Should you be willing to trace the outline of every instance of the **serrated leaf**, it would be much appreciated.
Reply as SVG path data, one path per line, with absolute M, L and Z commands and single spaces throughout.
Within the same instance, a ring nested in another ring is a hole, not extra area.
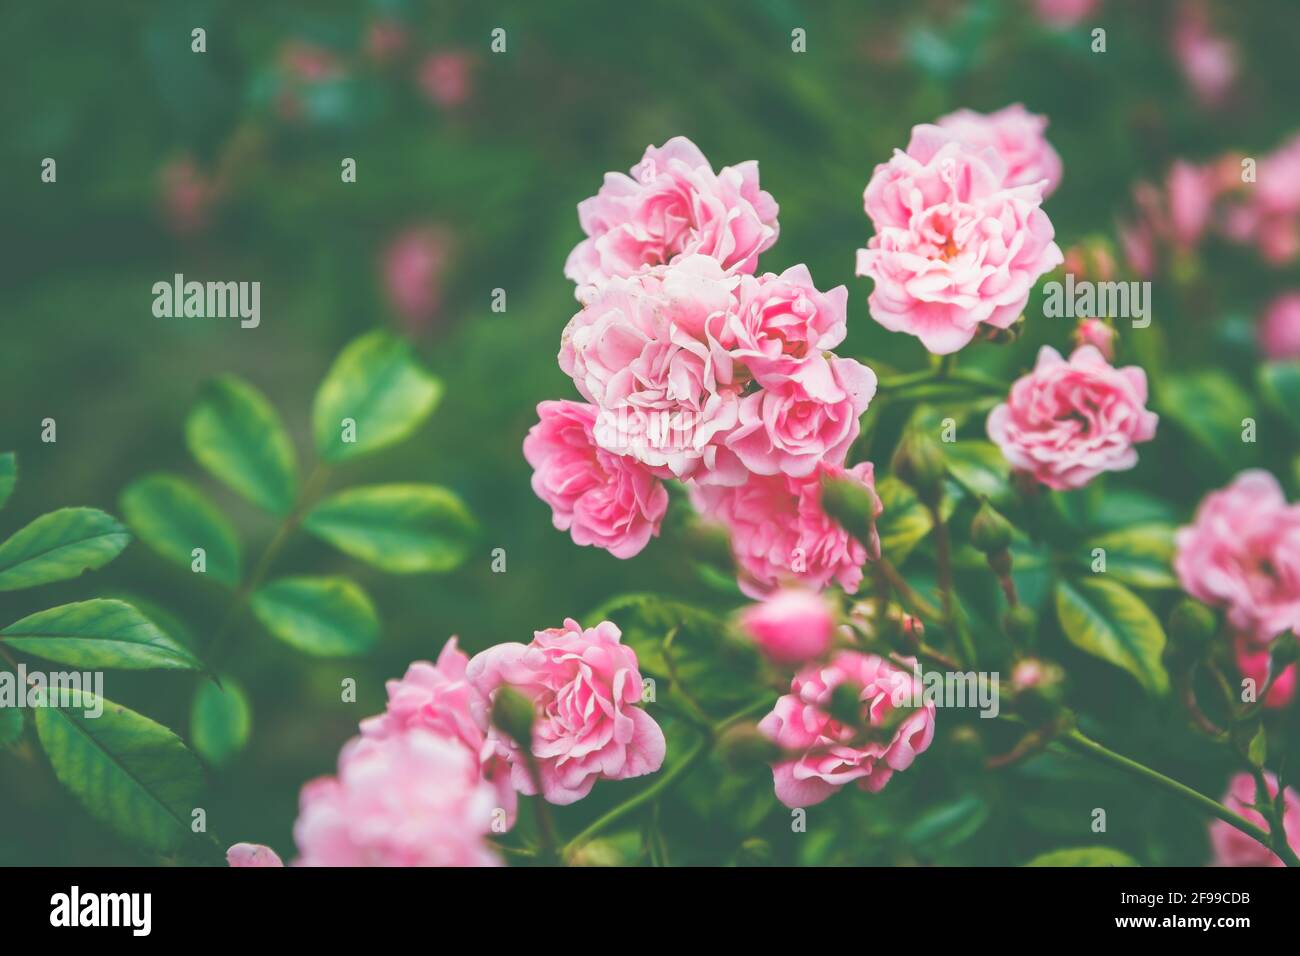
M 0 643 L 47 660 L 89 670 L 112 669 L 151 669 L 198 670 L 203 666 L 184 646 L 165 635 L 157 626 L 132 606 L 122 601 L 110 599 L 94 599 L 62 605 L 30 615 L 0 630 Z
M 1166 638 L 1160 622 L 1146 604 L 1121 584 L 1099 576 L 1057 582 L 1056 605 L 1061 626 L 1068 639 L 1080 649 L 1126 670 L 1150 693 L 1160 695 L 1168 690 L 1168 677 L 1162 661 Z
M 0 706 L 0 747 L 10 746 L 17 742 L 21 737 L 23 729 L 23 718 L 22 709 L 14 706 Z
M 293 446 L 274 407 L 255 387 L 233 376 L 224 376 L 204 384 L 185 424 L 185 436 L 188 448 L 198 462 L 215 477 L 254 504 L 278 515 L 284 515 L 292 508 L 297 492 L 297 465 Z
M 1035 857 L 1024 865 L 1028 867 L 1135 867 L 1139 865 L 1131 856 L 1117 849 L 1106 847 L 1060 849 L 1048 852 Z
M 204 777 L 199 762 L 174 733 L 152 720 L 108 700 L 102 700 L 103 713 L 96 717 L 85 716 L 97 701 L 90 700 L 75 708 L 41 707 L 33 709 L 38 737 L 58 779 L 84 804 L 91 814 L 125 837 L 160 851 L 172 850 L 191 838 L 191 813 L 200 803 Z
M 9 591 L 73 578 L 88 570 L 94 570 L 113 560 L 131 540 L 127 530 L 110 515 L 94 508 L 63 508 L 39 517 L 0 544 L 0 591 Z
M 0 507 L 4 506 L 11 494 L 16 484 L 17 478 L 17 459 L 15 453 L 7 452 L 0 455 Z
M 325 461 L 336 462 L 374 452 L 401 441 L 410 435 L 433 411 L 441 395 L 442 385 L 419 364 L 407 343 L 382 330 L 376 330 L 354 341 L 345 348 L 332 365 L 316 394 L 313 409 L 313 432 L 318 452 Z M 355 422 L 355 441 L 344 441 L 344 420 Z
M 230 587 L 238 586 L 240 578 L 239 542 L 235 531 L 223 514 L 192 484 L 176 476 L 158 473 L 146 476 L 134 482 L 123 491 L 120 503 L 125 520 L 140 540 L 168 561 L 188 569 L 192 568 L 194 548 L 204 548 L 206 573 Z
M 1258 374 L 1260 391 L 1273 408 L 1300 434 L 1300 361 L 1269 362 L 1260 367 Z
M 191 708 L 191 726 L 190 739 L 196 751 L 213 766 L 221 766 L 227 763 L 245 747 L 251 731 L 252 715 L 247 697 L 240 686 L 231 678 L 223 675 L 219 688 L 214 682 L 204 681 L 197 690 Z
M 1080 557 L 1085 564 L 1091 564 L 1093 549 L 1100 548 L 1105 550 L 1106 574 L 1119 581 L 1137 587 L 1154 589 L 1178 587 L 1178 582 L 1172 568 L 1175 529 L 1171 525 L 1155 524 L 1135 526 L 1094 537 L 1087 542 Z
M 388 484 L 349 489 L 320 502 L 304 520 L 302 526 L 347 554 L 391 573 L 443 572 L 456 568 L 467 557 L 477 526 L 462 501 L 448 489 L 431 485 L 411 484 Z
M 373 645 L 378 638 L 379 621 L 371 600 L 359 586 L 344 577 L 291 577 L 266 584 L 252 595 L 251 604 L 254 614 L 267 630 L 283 641 L 313 656 L 346 656 L 362 653 Z

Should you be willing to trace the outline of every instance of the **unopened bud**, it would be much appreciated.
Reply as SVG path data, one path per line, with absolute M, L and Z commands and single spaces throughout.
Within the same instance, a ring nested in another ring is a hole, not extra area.
M 1186 597 L 1176 605 L 1170 614 L 1168 622 L 1169 635 L 1175 645 L 1191 649 L 1199 649 L 1209 643 L 1217 633 L 1218 627 L 1215 613 L 1208 607 L 1200 602 Z
M 1271 662 L 1275 674 L 1295 663 L 1300 656 L 1300 649 L 1297 645 L 1297 639 L 1294 632 L 1287 632 L 1274 639 L 1270 652 Z
M 1037 615 L 1032 609 L 1024 605 L 1018 605 L 1007 609 L 1003 616 L 1003 627 L 1008 637 L 1019 646 L 1024 647 L 1032 646 L 1037 635 Z
M 1013 532 L 1010 522 L 985 500 L 980 506 L 971 524 L 970 531 L 971 543 L 979 550 L 987 555 L 1007 550 L 1011 541 Z
M 912 429 L 904 433 L 892 459 L 891 466 L 896 477 L 914 489 L 923 502 L 932 503 L 937 502 L 946 467 L 943 451 L 934 437 L 924 431 Z
M 823 476 L 821 504 L 825 512 L 842 526 L 852 537 L 865 544 L 870 542 L 874 536 L 875 519 L 881 508 L 880 501 L 872 489 L 862 482 L 852 478 Z
M 863 722 L 862 687 L 852 683 L 841 683 L 833 689 L 830 703 L 829 712 L 834 719 L 847 726 L 856 728 L 862 726 Z
M 612 841 L 603 839 L 594 839 L 582 845 L 569 859 L 569 865 L 576 867 L 621 867 L 626 862 L 624 853 Z
M 780 757 L 781 749 L 762 733 L 755 723 L 744 723 L 734 725 L 723 732 L 718 741 L 718 752 L 727 766 L 734 770 L 740 770 L 753 766 L 775 762 Z
M 491 711 L 492 724 L 522 747 L 531 747 L 533 722 L 535 717 L 535 709 L 531 700 L 525 695 L 509 686 L 502 686 L 496 692 Z
M 1013 702 L 1016 710 L 1032 722 L 1039 723 L 1045 722 L 1058 712 L 1064 698 L 1064 672 L 1058 665 L 1035 658 L 1025 658 L 1018 662 L 1013 669 L 1012 676 Z

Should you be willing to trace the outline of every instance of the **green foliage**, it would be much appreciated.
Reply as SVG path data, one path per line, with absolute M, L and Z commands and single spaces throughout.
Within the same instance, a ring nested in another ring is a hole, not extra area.
M 1278 414 L 1295 430 L 1300 434 L 1300 361 L 1266 363 L 1259 369 L 1259 386 L 1260 392 Z
M 1216 369 L 1177 374 L 1167 377 L 1157 395 L 1159 412 L 1173 421 L 1227 470 L 1236 471 L 1255 458 L 1255 444 L 1242 441 L 1243 421 L 1254 416 L 1254 407 L 1250 399 L 1229 375 Z
M 1023 865 L 1030 867 L 1136 867 L 1140 865 L 1132 857 L 1120 850 L 1108 847 L 1092 847 L 1090 848 L 1079 848 L 1061 849 L 1041 854 Z
M 3 507 L 12 493 L 17 481 L 17 459 L 15 454 L 11 452 L 0 454 L 0 507 Z
M 121 493 L 121 507 L 124 517 L 141 541 L 170 562 L 186 568 L 192 567 L 194 548 L 203 548 L 205 553 L 206 572 L 228 587 L 238 586 L 240 578 L 239 542 L 235 530 L 221 512 L 191 483 L 177 476 L 159 473 L 146 476 L 133 482 Z
M 24 724 L 22 710 L 16 707 L 0 706 L 0 747 L 5 747 L 13 745 L 21 739 Z
M 252 596 L 251 607 L 256 617 L 271 634 L 288 644 L 313 656 L 327 657 L 356 655 L 367 650 L 377 641 L 379 626 L 377 613 L 366 592 L 346 578 L 336 577 L 313 578 L 294 577 L 274 581 L 257 590 Z
M 252 712 L 247 696 L 238 683 L 228 676 L 223 676 L 220 685 L 206 681 L 200 684 L 195 694 L 191 707 L 190 738 L 197 753 L 211 765 L 220 766 L 227 764 L 244 749 L 251 733 L 252 725 Z
M 100 568 L 118 555 L 131 539 L 125 528 L 109 515 L 94 508 L 65 508 L 40 516 L 0 544 L 0 592 L 21 589 L 77 577 L 85 571 Z
M 463 502 L 448 489 L 430 485 L 396 484 L 361 487 L 341 492 L 317 504 L 304 520 L 304 527 L 349 555 L 391 573 L 446 572 L 460 565 L 467 555 L 476 530 L 475 522 Z
M 1153 589 L 1176 588 L 1178 583 L 1172 569 L 1175 529 L 1170 525 L 1160 524 L 1133 525 L 1122 530 L 1113 531 L 1088 539 L 1080 556 L 1084 565 L 1091 563 L 1093 550 L 1099 548 L 1105 551 L 1106 575 L 1133 587 Z
M 1058 581 L 1056 592 L 1056 609 L 1061 626 L 1068 639 L 1079 648 L 1127 671 L 1150 693 L 1157 695 L 1167 692 L 1169 680 L 1162 661 L 1166 639 L 1162 625 L 1145 603 L 1122 584 L 1097 576 Z
M 0 630 L 0 642 L 15 650 L 85 670 L 131 669 L 199 670 L 202 665 L 186 648 L 166 635 L 153 623 L 132 606 L 119 600 L 95 599 L 60 606 L 32 614 Z

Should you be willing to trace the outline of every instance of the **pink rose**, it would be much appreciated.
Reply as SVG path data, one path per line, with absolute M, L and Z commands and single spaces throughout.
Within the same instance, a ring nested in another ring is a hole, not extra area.
M 271 849 L 263 845 L 244 843 L 237 843 L 229 848 L 226 855 L 228 865 L 233 868 L 277 868 L 285 866 L 280 857 Z
M 598 194 L 578 204 L 579 222 L 587 237 L 569 254 L 564 274 L 578 284 L 580 299 L 588 288 L 613 277 L 632 275 L 648 267 L 670 263 L 679 255 L 697 253 L 712 257 L 726 270 L 753 273 L 758 255 L 776 242 L 778 206 L 770 195 L 759 188 L 757 163 L 752 161 L 715 172 L 700 150 L 688 139 L 676 136 L 661 147 L 650 146 L 629 176 L 608 172 Z
M 1088 318 L 1080 321 L 1075 330 L 1074 338 L 1077 347 L 1088 345 L 1092 346 L 1104 357 L 1107 362 L 1113 361 L 1114 351 L 1115 329 L 1102 320 L 1094 318 Z
M 1261 350 L 1267 359 L 1274 361 L 1300 359 L 1300 292 L 1293 291 L 1279 295 L 1268 304 L 1258 327 L 1258 338 Z
M 769 273 L 759 277 L 743 276 L 740 281 L 737 306 L 727 319 L 731 355 L 747 367 L 761 386 L 767 386 L 793 379 L 802 380 L 815 395 L 833 390 L 829 365 L 823 353 L 839 345 L 846 336 L 847 289 L 840 285 L 826 294 L 816 290 L 806 265 L 797 265 L 778 275 Z
M 559 363 L 582 395 L 601 410 L 595 440 L 610 451 L 633 456 L 663 476 L 687 477 L 714 467 L 719 435 L 736 425 L 741 391 L 746 383 L 724 344 L 728 338 L 727 315 L 735 309 L 737 279 L 726 277 L 719 263 L 704 256 L 684 256 L 669 266 L 656 268 L 630 278 L 611 278 L 591 297 L 563 331 Z
M 1184 591 L 1209 604 L 1226 607 L 1228 620 L 1234 630 L 1251 636 L 1259 644 L 1289 630 L 1300 630 L 1300 504 L 1288 505 L 1281 486 L 1271 474 L 1260 469 L 1241 472 L 1228 487 L 1210 493 L 1201 501 L 1191 526 L 1180 528 L 1175 537 L 1174 567 Z
M 385 739 L 418 728 L 430 731 L 445 739 L 461 743 L 478 763 L 480 776 L 494 787 L 498 807 L 505 811 L 507 822 L 513 822 L 517 806 L 517 795 L 510 781 L 509 769 L 496 757 L 494 748 L 487 744 L 485 734 L 477 723 L 476 712 L 481 703 L 479 693 L 465 677 L 469 658 L 457 647 L 457 638 L 451 637 L 444 646 L 435 665 L 422 660 L 411 664 L 403 678 L 386 682 L 388 701 L 385 713 L 361 720 L 360 728 L 363 738 Z
M 1237 73 L 1236 52 L 1232 43 L 1212 31 L 1206 6 L 1196 2 L 1187 2 L 1177 5 L 1178 13 L 1172 36 L 1172 49 L 1182 71 L 1197 98 L 1203 105 L 1212 107 L 1221 104 L 1231 89 Z
M 831 606 L 819 593 L 790 587 L 780 591 L 761 603 L 748 607 L 740 616 L 740 624 L 768 658 L 778 665 L 799 664 L 824 655 L 829 648 L 835 629 L 835 621 Z
M 785 474 L 797 478 L 808 476 L 822 464 L 842 465 L 850 446 L 859 434 L 859 417 L 865 411 L 877 387 L 874 372 L 854 360 L 832 357 L 827 364 L 827 376 L 800 380 L 791 379 L 748 394 L 740 402 L 736 427 L 726 435 L 725 444 L 748 470 L 757 475 Z
M 863 791 L 879 793 L 896 771 L 906 770 L 933 740 L 935 715 L 934 702 L 923 702 L 923 687 L 913 674 L 893 666 L 878 656 L 841 650 L 828 664 L 805 667 L 793 680 L 790 694 L 779 697 L 774 710 L 757 725 L 763 734 L 793 756 L 773 765 L 776 797 L 790 808 L 808 807 L 820 803 L 854 780 Z M 867 728 L 887 725 L 902 706 L 912 707 L 914 711 L 901 719 L 889 740 L 871 740 L 858 729 L 841 723 L 828 713 L 835 688 L 844 683 L 860 689 L 861 721 Z
M 863 563 L 880 558 L 880 540 L 873 530 L 871 542 L 858 541 L 824 511 L 821 502 L 821 476 L 854 477 L 874 492 L 873 464 L 865 461 L 848 470 L 829 464 L 805 478 L 753 475 L 742 485 L 733 487 L 711 486 L 691 488 L 692 501 L 702 514 L 721 523 L 730 533 L 733 554 L 740 570 L 739 587 L 749 597 L 761 599 L 788 581 L 819 592 L 835 579 L 847 592 L 855 592 L 861 581 Z M 883 509 L 877 498 L 876 516 Z
M 1033 371 L 1014 382 L 1007 402 L 995 407 L 988 417 L 987 432 L 1013 468 L 1030 474 L 1039 482 L 1059 491 L 1080 488 L 1102 472 L 1128 470 L 1137 464 L 1136 444 L 1153 438 L 1159 417 L 1146 409 L 1147 385 L 1145 373 L 1138 367 L 1113 368 L 1096 348 L 1087 344 L 1075 350 L 1067 361 L 1051 347 L 1043 346 Z
M 490 702 L 497 689 L 505 684 L 533 699 L 536 709 L 531 750 L 539 768 L 543 797 L 553 804 L 570 804 L 588 795 L 597 779 L 620 780 L 653 773 L 661 767 L 665 754 L 665 739 L 658 723 L 639 706 L 643 689 L 635 651 L 620 643 L 621 631 L 610 621 L 585 630 L 568 618 L 563 627 L 537 631 L 531 644 L 505 643 L 490 648 L 472 658 L 466 675 L 485 699 L 477 717 L 500 756 L 510 763 L 515 787 L 526 795 L 538 792 L 515 742 L 489 726 Z
M 1003 185 L 1009 187 L 1035 185 L 1047 180 L 1041 192 L 1044 199 L 1055 191 L 1061 179 L 1062 163 L 1059 155 L 1044 136 L 1048 121 L 1046 117 L 1028 112 L 1022 104 L 1013 104 L 988 115 L 967 109 L 959 110 L 938 119 L 936 125 L 946 130 L 976 151 L 991 148 L 999 154 L 1006 171 Z
M 1201 167 L 1179 160 L 1172 165 L 1167 180 L 1169 226 L 1173 241 L 1182 248 L 1191 248 L 1200 240 L 1209 225 L 1214 202 L 1219 192 L 1219 173 L 1213 166 Z
M 635 459 L 611 453 L 597 445 L 593 432 L 598 414 L 594 406 L 570 401 L 546 401 L 538 404 L 539 423 L 530 430 L 523 444 L 524 456 L 533 468 L 532 486 L 537 496 L 551 506 L 556 529 L 570 532 L 575 544 L 599 546 L 619 558 L 629 558 L 642 551 L 652 536 L 657 536 L 668 505 L 668 494 L 661 481 Z
M 870 276 L 877 283 L 868 301 L 872 317 L 886 328 L 917 336 L 928 350 L 939 355 L 955 352 L 970 342 L 982 324 L 1005 330 L 1020 316 L 1036 279 L 1064 261 L 1050 220 L 1041 209 L 1042 185 L 1005 186 L 1003 162 L 994 150 L 968 147 L 949 131 L 923 124 L 914 128 L 907 152 L 896 151 L 889 163 L 878 165 L 864 193 L 865 207 L 877 232 L 858 253 L 856 274 Z
M 428 325 L 438 311 L 442 300 L 443 278 L 450 255 L 451 242 L 448 232 L 439 226 L 425 225 L 410 228 L 398 234 L 388 245 L 383 253 L 381 268 L 387 297 L 395 310 L 412 329 L 418 330 Z
M 1267 681 L 1271 654 L 1268 646 L 1256 644 L 1247 634 L 1235 639 L 1234 646 L 1237 668 L 1241 675 L 1254 681 L 1257 690 L 1262 689 Z M 1263 700 L 1264 706 L 1271 709 L 1285 708 L 1294 698 L 1296 687 L 1297 667 L 1293 664 L 1280 671 Z
M 1250 837 L 1223 821 L 1215 820 L 1210 824 L 1209 833 L 1214 856 L 1213 865 L 1236 867 L 1283 866 L 1283 862 L 1278 856 Z M 1231 779 L 1228 790 L 1222 801 L 1224 805 L 1255 825 L 1267 830 L 1268 826 L 1264 816 L 1252 807 L 1257 803 L 1257 789 L 1253 775 L 1239 772 Z M 1300 797 L 1293 788 L 1288 788 L 1284 800 L 1283 826 L 1289 846 L 1300 852 Z M 1270 798 L 1277 798 L 1278 784 L 1275 775 L 1266 771 L 1265 780 Z
M 480 778 L 477 759 L 461 743 L 418 727 L 389 737 L 358 737 L 346 744 L 340 754 L 337 776 L 314 779 L 303 787 L 294 834 L 300 853 L 299 866 L 384 866 L 493 866 L 501 864 L 483 838 L 490 831 L 497 800 L 492 788 Z
M 475 58 L 467 52 L 456 50 L 446 50 L 432 53 L 423 60 L 418 68 L 417 81 L 420 89 L 430 102 L 447 110 L 463 105 L 472 95 L 473 86 L 471 73 Z

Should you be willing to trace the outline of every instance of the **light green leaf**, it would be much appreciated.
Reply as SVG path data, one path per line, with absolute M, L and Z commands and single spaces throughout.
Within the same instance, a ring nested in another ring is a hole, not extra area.
M 1024 865 L 1028 867 L 1138 867 L 1138 863 L 1126 853 L 1110 847 L 1091 847 L 1062 849 L 1048 852 L 1035 857 Z
M 192 704 L 190 737 L 195 750 L 212 765 L 221 766 L 227 763 L 245 747 L 251 731 L 252 715 L 247 697 L 240 686 L 230 677 L 222 675 L 220 687 L 208 680 L 200 684 Z
M 377 640 L 379 625 L 377 614 L 368 595 L 352 581 L 339 577 L 292 577 L 271 582 L 254 593 L 250 606 L 256 616 L 272 635 L 313 656 L 346 656 L 360 653 L 370 648 Z
M 1161 660 L 1166 638 L 1161 624 L 1147 605 L 1123 585 L 1099 576 L 1059 581 L 1056 590 L 1056 606 L 1061 625 L 1068 639 L 1081 649 L 1128 671 L 1150 693 L 1160 695 L 1168 690 L 1168 676 Z
M 236 377 L 225 376 L 205 383 L 185 423 L 186 442 L 195 459 L 215 477 L 256 505 L 278 515 L 287 514 L 297 495 L 297 468 L 294 450 L 277 412 L 260 391 Z
M 1178 587 L 1178 581 L 1172 569 L 1175 528 L 1164 523 L 1134 526 L 1095 537 L 1087 542 L 1080 557 L 1085 565 L 1090 565 L 1094 548 L 1105 549 L 1106 575 L 1135 587 L 1156 589 Z
M 442 385 L 419 364 L 407 343 L 382 330 L 376 330 L 350 343 L 331 366 L 316 395 L 313 410 L 313 431 L 318 452 L 325 461 L 334 462 L 370 453 L 401 441 L 410 435 L 432 412 L 441 395 Z M 355 441 L 344 441 L 344 420 L 355 422 Z
M 120 503 L 125 520 L 141 541 L 169 561 L 188 569 L 192 567 L 194 548 L 204 548 L 207 573 L 228 586 L 237 586 L 240 578 L 239 544 L 235 531 L 221 512 L 192 484 L 176 476 L 158 473 L 138 479 L 123 491 Z
M 1266 399 L 1295 430 L 1300 433 L 1300 361 L 1268 363 L 1260 367 L 1258 375 L 1260 391 Z
M 346 553 L 391 573 L 443 572 L 456 568 L 467 557 L 477 526 L 462 501 L 448 489 L 431 485 L 411 484 L 388 484 L 348 489 L 323 501 L 305 518 L 304 527 Z
M 23 717 L 21 708 L 13 706 L 0 706 L 0 747 L 6 747 L 15 744 L 21 737 L 23 729 Z
M 15 453 L 7 452 L 0 455 L 0 507 L 4 506 L 11 494 L 16 484 L 17 478 L 17 459 Z
M 933 523 L 928 511 L 910 488 L 892 476 L 885 476 L 876 481 L 876 490 L 884 508 L 877 521 L 877 529 L 880 537 L 882 554 L 897 565 L 903 564 L 913 548 L 923 540 L 929 532 Z
M 949 472 L 955 480 L 973 494 L 987 498 L 995 504 L 1001 504 L 1011 499 L 1010 467 L 999 448 L 991 442 L 967 439 L 947 444 L 944 450 Z
M 1219 370 L 1205 370 L 1169 376 L 1158 394 L 1160 412 L 1175 422 L 1199 444 L 1208 450 L 1219 462 L 1235 471 L 1255 458 L 1255 444 L 1242 442 L 1242 420 L 1255 415 L 1250 399 L 1230 376 Z
M 77 577 L 86 570 L 94 570 L 113 560 L 129 543 L 130 537 L 125 528 L 109 515 L 96 508 L 63 508 L 40 516 L 0 545 L 0 591 L 9 591 Z
M 59 781 L 78 797 L 91 814 L 123 836 L 159 851 L 173 850 L 191 838 L 191 813 L 199 804 L 204 781 L 201 764 L 174 733 L 150 719 L 105 699 L 99 717 L 86 717 L 96 701 L 80 701 L 81 706 L 73 708 L 42 707 L 34 709 L 36 732 Z
M 0 630 L 0 642 L 18 650 L 52 661 L 90 670 L 107 669 L 151 669 L 198 670 L 203 666 L 185 647 L 167 636 L 135 608 L 125 602 L 109 599 L 94 599 L 62 605 L 30 615 Z

